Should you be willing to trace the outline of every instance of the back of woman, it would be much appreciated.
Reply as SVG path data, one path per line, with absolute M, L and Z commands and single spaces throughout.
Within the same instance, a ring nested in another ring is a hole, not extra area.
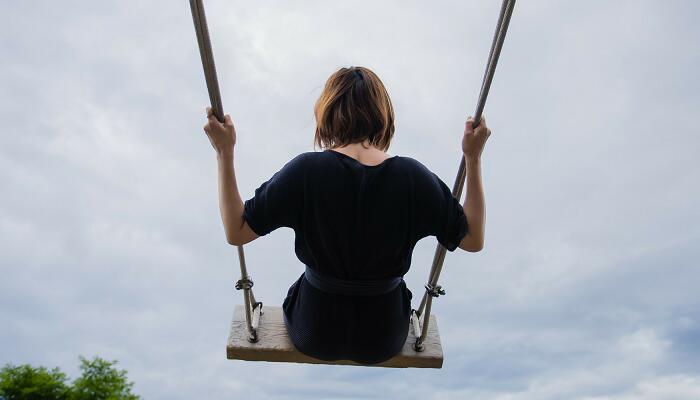
M 366 364 L 384 361 L 399 352 L 405 341 L 409 324 L 411 293 L 401 279 L 410 267 L 412 251 L 417 241 L 432 234 L 449 250 L 454 250 L 467 229 L 466 219 L 461 206 L 442 181 L 416 160 L 407 157 L 393 156 L 376 165 L 368 166 L 340 152 L 327 150 L 302 154 L 288 163 L 268 181 L 257 189 L 254 197 L 245 202 L 244 218 L 256 233 L 264 235 L 284 225 L 295 230 L 295 252 L 300 261 L 311 270 L 301 275 L 290 289 L 283 305 L 285 318 L 290 337 L 297 348 L 304 353 L 323 360 L 347 359 Z M 398 281 L 394 288 L 382 294 L 366 293 L 344 294 L 329 292 L 308 278 L 308 273 L 321 277 L 349 281 Z
M 410 267 L 412 252 L 417 241 L 432 234 L 449 252 L 459 247 L 477 252 L 483 244 L 483 195 L 480 181 L 479 158 L 489 132 L 483 122 L 476 135 L 468 121 L 462 145 L 471 178 L 467 191 L 471 196 L 470 207 L 462 206 L 442 180 L 413 158 L 386 154 L 394 133 L 394 112 L 387 92 L 379 78 L 365 67 L 341 68 L 329 78 L 315 106 L 316 127 L 315 141 L 324 151 L 301 153 L 256 189 L 253 197 L 242 203 L 239 195 L 233 167 L 233 147 L 235 143 L 235 130 L 229 116 L 222 125 L 210 114 L 205 130 L 218 154 L 219 170 L 220 209 L 229 244 L 242 245 L 281 227 L 289 227 L 295 231 L 295 253 L 306 270 L 289 289 L 283 304 L 285 321 L 291 340 L 300 352 L 322 360 L 346 359 L 365 364 L 379 363 L 396 355 L 404 345 L 409 326 L 411 294 L 402 279 Z

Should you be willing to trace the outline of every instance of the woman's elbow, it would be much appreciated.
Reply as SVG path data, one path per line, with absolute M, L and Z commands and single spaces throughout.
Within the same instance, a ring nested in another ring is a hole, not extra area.
M 226 232 L 226 237 L 228 244 L 235 246 L 239 246 L 243 244 L 241 239 L 239 236 L 241 235 L 236 235 L 230 232 Z
M 482 251 L 484 246 L 483 242 L 481 243 L 480 243 L 471 248 L 467 249 L 467 251 L 475 253 L 478 252 Z
M 260 236 L 252 230 L 247 224 L 244 224 L 241 229 L 236 231 L 230 230 L 226 230 L 226 234 L 227 242 L 231 245 L 237 246 L 241 246 L 246 244 L 254 240 Z
M 466 236 L 460 243 L 459 247 L 464 250 L 470 252 L 474 253 L 479 252 L 483 249 L 484 245 L 484 239 L 475 238 L 470 236 Z

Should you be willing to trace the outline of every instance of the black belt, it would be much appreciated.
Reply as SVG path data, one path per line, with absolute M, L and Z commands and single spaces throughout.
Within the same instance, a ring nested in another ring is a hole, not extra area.
M 381 280 L 364 280 L 360 281 L 354 280 L 346 280 L 328 276 L 322 275 L 307 266 L 304 275 L 308 282 L 317 289 L 328 293 L 345 295 L 366 296 L 374 296 L 389 293 L 395 289 L 403 282 L 403 278 L 399 277 Z

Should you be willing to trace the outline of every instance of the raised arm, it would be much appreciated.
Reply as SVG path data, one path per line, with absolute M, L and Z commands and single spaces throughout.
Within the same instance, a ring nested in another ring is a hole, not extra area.
M 223 125 L 214 116 L 209 106 L 207 112 L 208 121 L 203 128 L 217 154 L 218 172 L 219 206 L 226 237 L 229 244 L 236 245 L 242 245 L 255 239 L 259 236 L 251 229 L 243 218 L 244 204 L 238 190 L 234 166 L 234 150 L 236 139 L 236 132 L 230 117 L 227 113 Z
M 477 252 L 483 249 L 485 233 L 485 201 L 481 176 L 481 154 L 487 140 L 491 133 L 486 124 L 486 120 L 482 117 L 479 125 L 474 131 L 473 126 L 473 121 L 471 118 L 467 121 L 463 139 L 462 146 L 466 164 L 466 190 L 464 200 L 463 207 L 469 226 L 469 230 L 467 234 L 460 242 L 459 247 L 464 250 L 472 252 Z

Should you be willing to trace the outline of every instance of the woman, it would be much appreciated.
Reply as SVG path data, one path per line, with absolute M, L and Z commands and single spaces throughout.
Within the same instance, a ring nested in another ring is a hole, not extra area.
M 253 198 L 243 202 L 238 191 L 234 169 L 235 130 L 229 115 L 220 124 L 209 110 L 204 130 L 217 153 L 220 210 L 228 242 L 233 245 L 243 245 L 280 227 L 291 227 L 295 232 L 295 253 L 307 269 L 290 288 L 283 304 L 285 320 L 292 343 L 304 354 L 327 361 L 345 359 L 364 364 L 373 364 L 388 360 L 401 350 L 408 332 L 412 295 L 401 278 L 409 270 L 414 245 L 423 237 L 432 235 L 451 252 L 458 248 L 473 252 L 481 251 L 484 242 L 485 206 L 480 174 L 480 156 L 490 133 L 484 119 L 476 130 L 468 119 L 461 144 L 467 167 L 467 188 L 463 207 L 443 181 L 414 158 L 386 154 L 394 133 L 394 111 L 386 89 L 378 77 L 366 67 L 352 67 L 339 69 L 328 80 L 314 110 L 317 123 L 314 144 L 325 150 L 303 153 L 295 157 L 256 190 Z

